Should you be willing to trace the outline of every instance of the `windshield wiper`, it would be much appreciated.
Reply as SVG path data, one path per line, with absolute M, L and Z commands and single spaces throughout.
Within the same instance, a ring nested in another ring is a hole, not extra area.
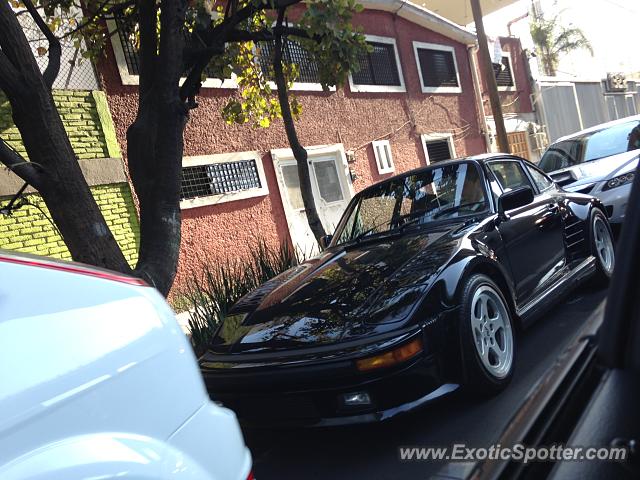
M 472 202 L 449 207 L 442 210 L 438 212 L 432 217 L 434 220 L 446 214 L 455 212 L 462 208 L 471 207 L 473 206 L 485 204 L 485 201 L 480 201 L 476 202 Z

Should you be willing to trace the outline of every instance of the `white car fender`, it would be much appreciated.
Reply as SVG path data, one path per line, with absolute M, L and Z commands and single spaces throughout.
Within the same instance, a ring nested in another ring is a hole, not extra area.
M 183 452 L 164 442 L 145 436 L 121 433 L 100 433 L 89 435 L 82 435 L 45 445 L 14 460 L 0 468 L 0 477 L 4 480 L 78 480 L 82 479 L 101 480 L 116 479 L 157 480 L 173 479 L 178 480 L 220 480 L 205 471 L 198 463 Z

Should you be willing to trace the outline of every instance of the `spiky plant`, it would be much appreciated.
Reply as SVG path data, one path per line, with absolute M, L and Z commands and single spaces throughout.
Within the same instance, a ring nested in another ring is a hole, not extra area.
M 566 27 L 561 24 L 561 20 L 559 14 L 547 20 L 539 15 L 531 15 L 530 31 L 540 63 L 543 73 L 548 76 L 555 76 L 561 55 L 564 55 L 576 50 L 585 49 L 593 56 L 593 47 L 580 28 L 574 27 Z
M 283 244 L 277 249 L 270 248 L 264 241 L 260 240 L 251 249 L 248 258 L 230 259 L 224 262 L 213 262 L 205 258 L 200 261 L 199 273 L 191 275 L 186 287 L 179 292 L 180 297 L 188 302 L 190 309 L 189 327 L 193 346 L 197 355 L 202 354 L 211 342 L 220 323 L 224 320 L 230 307 L 240 298 L 273 277 L 298 264 L 300 260 L 291 250 L 287 244 Z

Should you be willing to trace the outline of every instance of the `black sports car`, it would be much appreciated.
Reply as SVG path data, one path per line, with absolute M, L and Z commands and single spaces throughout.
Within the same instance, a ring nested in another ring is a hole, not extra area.
M 607 280 L 614 267 L 614 251 L 610 229 L 603 206 L 595 197 L 563 191 L 531 163 L 509 155 L 493 154 L 435 164 L 396 176 L 362 190 L 350 202 L 332 238 L 325 239 L 326 249 L 319 255 L 279 275 L 237 302 L 219 329 L 210 348 L 199 361 L 211 397 L 234 409 L 242 423 L 256 425 L 333 425 L 384 420 L 424 404 L 462 386 L 479 395 L 501 391 L 512 378 L 517 345 L 514 334 L 568 290 L 595 274 Z

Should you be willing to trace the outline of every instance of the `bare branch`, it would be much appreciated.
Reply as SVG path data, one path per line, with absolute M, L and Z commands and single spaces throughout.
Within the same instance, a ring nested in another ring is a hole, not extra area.
M 1 138 L 0 139 L 0 162 L 25 181 L 38 190 L 41 184 L 41 169 L 25 159 L 14 149 Z
M 44 80 L 47 86 L 51 89 L 60 69 L 61 55 L 62 51 L 60 42 L 47 25 L 42 18 L 31 0 L 22 0 L 26 8 L 29 12 L 32 18 L 49 43 L 48 56 L 48 63 L 43 75 Z

